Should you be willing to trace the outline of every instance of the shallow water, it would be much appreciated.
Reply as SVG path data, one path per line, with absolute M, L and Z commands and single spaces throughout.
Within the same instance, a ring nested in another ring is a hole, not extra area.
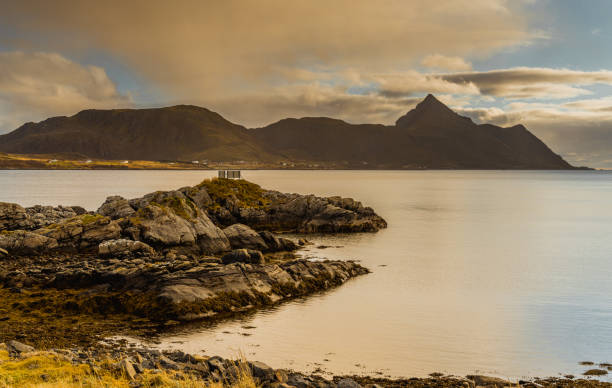
M 256 313 L 242 319 L 209 327 L 199 325 L 163 338 L 159 346 L 226 356 L 244 355 L 277 366 L 309 371 L 318 367 L 333 373 L 380 373 L 393 376 L 421 376 L 434 371 L 462 374 L 477 372 L 513 377 L 583 372 L 577 361 L 612 362 L 612 174 L 597 172 L 426 171 L 246 171 L 244 177 L 267 188 L 291 192 L 351 196 L 372 207 L 389 222 L 389 228 L 376 234 L 313 237 L 305 256 L 359 260 L 374 273 L 353 280 L 332 291 Z M 151 191 L 192 185 L 215 172 L 183 171 L 0 171 L 0 201 L 34 204 L 70 204 L 96 209 L 107 195 L 139 196 Z

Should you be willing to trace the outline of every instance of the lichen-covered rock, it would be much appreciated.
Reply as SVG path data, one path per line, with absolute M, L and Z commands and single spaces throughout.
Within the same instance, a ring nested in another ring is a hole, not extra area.
M 225 235 L 228 239 L 233 249 L 238 249 L 243 248 L 264 251 L 270 250 L 268 246 L 261 236 L 251 228 L 243 224 L 233 224 L 233 225 L 226 227 L 223 231 Z
M 222 257 L 221 260 L 223 264 L 241 263 L 256 264 L 264 264 L 265 260 L 262 253 L 258 250 L 244 249 L 236 249 Z
M 199 185 L 192 187 L 186 187 L 179 189 L 183 194 L 194 202 L 200 209 L 204 209 L 212 203 L 212 200 L 207 191 L 205 187 Z
M 148 245 L 142 242 L 125 239 L 118 239 L 116 240 L 110 240 L 100 243 L 98 247 L 98 255 L 105 257 L 128 257 L 151 256 L 155 254 L 155 250 Z
M 109 196 L 96 212 L 101 215 L 110 217 L 112 219 L 117 219 L 131 216 L 136 212 L 130 205 L 128 201 L 124 198 L 120 196 Z
M 80 214 L 84 214 L 85 212 L 84 208 L 69 206 L 56 206 L 58 207 L 36 205 L 25 209 L 28 216 L 28 223 L 25 229 L 34 230 L 48 225 L 55 224 L 74 217 Z
M 75 206 L 70 207 L 62 206 L 57 207 L 36 205 L 31 207 L 25 208 L 17 204 L 7 203 L 0 202 L 0 230 L 23 230 L 32 231 L 42 227 L 60 222 L 86 212 L 83 208 Z
M 35 233 L 51 238 L 56 240 L 62 248 L 76 250 L 97 247 L 100 242 L 119 238 L 121 234 L 121 229 L 117 221 L 114 221 L 107 217 L 99 215 L 84 214 L 64 221 L 57 224 L 53 224 L 36 230 Z
M 10 253 L 18 255 L 25 254 L 37 254 L 43 252 L 50 251 L 58 248 L 58 243 L 56 239 L 47 237 L 36 233 L 22 230 L 18 230 L 14 231 L 6 231 L 0 232 L 0 247 Z

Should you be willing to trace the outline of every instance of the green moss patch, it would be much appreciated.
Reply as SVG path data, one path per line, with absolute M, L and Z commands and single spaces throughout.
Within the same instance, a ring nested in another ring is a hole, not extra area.
M 208 193 L 212 201 L 212 205 L 209 205 L 209 209 L 214 210 L 215 208 L 224 207 L 230 202 L 234 203 L 239 206 L 245 208 L 267 208 L 269 201 L 263 196 L 264 190 L 258 185 L 241 179 L 237 180 L 221 178 L 214 178 L 202 181 L 197 187 L 204 187 Z

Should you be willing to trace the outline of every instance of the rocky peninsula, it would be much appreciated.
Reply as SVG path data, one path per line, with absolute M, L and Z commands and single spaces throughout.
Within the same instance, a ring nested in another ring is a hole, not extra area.
M 17 204 L 0 203 L 0 297 L 4 302 L 0 308 L 0 342 L 15 338 L 40 347 L 79 345 L 84 346 L 106 336 L 122 333 L 149 335 L 182 322 L 200 319 L 218 319 L 337 286 L 354 277 L 368 273 L 368 269 L 352 261 L 313 261 L 298 259 L 293 253 L 308 242 L 303 239 L 295 241 L 280 236 L 280 232 L 325 233 L 373 232 L 386 227 L 386 222 L 371 209 L 352 199 L 336 197 L 323 198 L 312 195 L 287 194 L 267 190 L 244 180 L 211 179 L 194 186 L 171 191 L 158 191 L 133 200 L 111 195 L 95 212 L 76 206 L 37 206 L 25 208 Z

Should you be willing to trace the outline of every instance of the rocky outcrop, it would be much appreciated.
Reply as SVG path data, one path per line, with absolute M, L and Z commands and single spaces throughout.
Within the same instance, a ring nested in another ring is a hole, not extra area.
M 261 230 L 289 231 L 303 233 L 336 233 L 375 232 L 387 226 L 385 220 L 379 216 L 369 207 L 364 207 L 361 203 L 350 198 L 333 197 L 325 198 L 312 195 L 288 194 L 272 191 L 263 190 L 258 186 L 251 183 L 243 183 L 239 186 L 231 181 L 225 180 L 224 184 L 229 186 L 229 194 L 222 197 L 214 197 L 214 204 L 208 207 L 209 214 L 216 224 L 228 226 L 237 223 L 245 224 L 254 229 Z M 211 183 L 204 182 L 200 185 L 207 186 L 212 190 L 218 190 L 219 183 Z M 239 189 L 234 192 L 230 189 Z
M 279 263 L 263 263 L 261 253 L 257 251 L 238 250 L 237 254 L 248 256 L 248 260 L 226 264 L 207 258 L 200 258 L 166 260 L 158 257 L 150 258 L 127 255 L 118 259 L 113 255 L 107 258 L 73 255 L 57 256 L 49 258 L 39 257 L 7 259 L 0 261 L 0 289 L 33 288 L 43 290 L 42 299 L 45 290 L 65 290 L 77 306 L 69 307 L 74 310 L 103 314 L 118 313 L 136 315 L 163 322 L 169 319 L 180 320 L 189 320 L 239 312 L 328 289 L 342 284 L 351 278 L 368 273 L 367 269 L 354 262 L 296 260 Z M 46 308 L 62 311 L 68 307 L 63 297 L 54 306 L 51 298 L 46 298 Z
M 153 193 L 141 198 L 130 200 L 130 205 L 138 210 L 134 216 L 127 219 L 124 230 L 129 233 L 132 239 L 143 241 L 157 249 L 173 247 L 183 251 L 210 254 L 231 250 L 230 244 L 223 231 L 210 220 L 204 211 L 199 208 L 179 191 Z
M 107 217 L 96 215 L 84 214 L 59 223 L 50 225 L 34 231 L 37 234 L 56 240 L 61 248 L 65 250 L 72 251 L 84 250 L 88 251 L 95 250 L 101 242 L 119 238 L 121 234 L 121 228 L 116 220 L 114 221 Z
M 119 196 L 109 196 L 95 213 L 88 213 L 80 207 L 64 207 L 38 206 L 24 208 L 16 204 L 0 203 L 0 231 L 21 231 L 17 234 L 8 235 L 0 239 L 0 247 L 15 255 L 42 253 L 57 250 L 76 252 L 94 252 L 103 241 L 121 239 L 143 242 L 161 254 L 172 251 L 180 255 L 222 254 L 233 249 L 250 249 L 265 252 L 291 251 L 299 248 L 293 241 L 273 235 L 270 231 L 291 231 L 307 233 L 374 232 L 386 226 L 386 222 L 371 209 L 352 199 L 336 197 L 323 198 L 312 195 L 285 194 L 274 191 L 267 191 L 250 182 L 221 179 L 205 181 L 198 185 L 170 191 L 159 191 L 129 200 Z M 118 255 L 124 255 L 125 249 L 118 249 Z
M 25 208 L 17 204 L 0 202 L 0 230 L 26 230 L 31 231 L 46 226 L 57 223 L 76 216 L 86 213 L 84 209 L 77 206 L 68 207 L 62 206 L 57 207 L 36 205 L 31 207 Z

